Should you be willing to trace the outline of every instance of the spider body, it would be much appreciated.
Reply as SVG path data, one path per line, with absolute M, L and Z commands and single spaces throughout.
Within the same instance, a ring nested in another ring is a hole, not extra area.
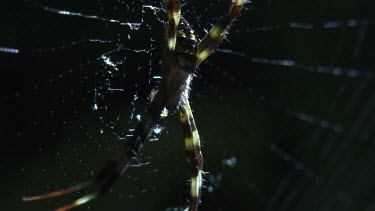
M 118 179 L 128 168 L 132 160 L 135 160 L 142 147 L 149 138 L 153 130 L 160 119 L 162 113 L 165 108 L 173 112 L 178 108 L 180 114 L 180 118 L 185 138 L 185 145 L 187 153 L 187 159 L 191 166 L 192 174 L 190 184 L 190 201 L 187 210 L 192 211 L 197 210 L 200 203 L 201 188 L 202 186 L 203 159 L 199 135 L 188 99 L 191 80 L 194 72 L 201 62 L 205 60 L 213 51 L 217 45 L 221 43 L 232 22 L 241 10 L 245 0 L 232 0 L 230 9 L 228 13 L 222 17 L 221 21 L 215 25 L 205 37 L 199 42 L 195 38 L 194 32 L 188 23 L 180 14 L 181 8 L 181 4 L 180 0 L 165 0 L 168 20 L 166 28 L 166 46 L 164 50 L 162 62 L 162 80 L 156 93 L 152 98 L 148 107 L 140 120 L 136 125 L 133 134 L 126 142 L 120 155 L 111 161 L 109 161 L 105 167 L 101 169 L 92 181 L 86 182 L 58 191 L 43 195 L 28 197 L 24 197 L 23 201 L 30 201 L 54 197 L 82 189 L 92 185 L 98 185 L 96 190 L 78 199 L 73 202 L 58 209 L 60 211 L 68 210 L 83 204 L 108 191 Z
M 183 92 L 188 91 L 192 75 L 196 69 L 197 51 L 196 45 L 197 43 L 194 33 L 187 21 L 183 18 L 181 18 L 178 27 L 176 35 L 176 45 L 174 51 L 170 51 L 166 45 L 163 55 L 162 66 L 162 77 L 163 79 L 158 92 L 160 92 L 167 98 L 166 100 L 165 107 L 170 111 L 175 111 L 179 103 Z

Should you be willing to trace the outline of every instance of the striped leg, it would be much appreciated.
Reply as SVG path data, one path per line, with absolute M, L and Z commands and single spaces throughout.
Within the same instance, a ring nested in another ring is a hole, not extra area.
M 180 0 L 165 0 L 166 9 L 167 11 L 168 23 L 166 31 L 167 35 L 167 42 L 168 50 L 170 51 L 174 51 L 176 43 L 176 35 L 177 27 L 179 23 L 181 15 L 181 4 Z
M 190 107 L 188 99 L 186 94 L 183 94 L 181 102 L 179 107 L 180 113 L 180 120 L 182 124 L 185 137 L 185 145 L 187 152 L 187 157 L 188 161 L 191 165 L 192 169 L 192 175 L 190 185 L 190 202 L 188 210 L 193 211 L 197 210 L 198 206 L 200 202 L 201 189 L 202 185 L 202 177 L 203 157 L 201 152 L 201 148 L 199 135 L 196 127 L 191 108 Z
M 220 22 L 213 26 L 209 33 L 206 35 L 198 45 L 197 52 L 198 57 L 197 62 L 197 66 L 209 56 L 213 51 L 217 45 L 221 43 L 231 24 L 236 17 L 241 11 L 244 3 L 245 3 L 245 0 L 232 0 L 232 3 L 229 12 L 225 15 L 223 17 L 220 21 Z
M 58 211 L 66 211 L 86 203 L 109 191 L 113 185 L 126 170 L 129 166 L 131 161 L 135 159 L 146 141 L 147 141 L 155 126 L 161 116 L 162 111 L 166 102 L 165 94 L 161 91 L 155 93 L 151 102 L 140 122 L 136 126 L 133 135 L 127 141 L 124 146 L 124 151 L 117 157 L 113 160 L 107 163 L 107 165 L 99 171 L 95 178 L 91 181 L 86 182 L 58 191 L 36 196 L 24 197 L 22 201 L 32 201 L 56 197 L 80 190 L 88 188 L 93 185 L 96 190 L 66 205 L 55 210 Z

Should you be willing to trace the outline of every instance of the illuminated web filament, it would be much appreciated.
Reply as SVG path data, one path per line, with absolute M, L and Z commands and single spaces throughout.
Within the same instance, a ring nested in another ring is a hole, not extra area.
M 12 48 L 0 47 L 0 52 L 11 53 L 17 54 L 21 52 L 20 51 L 19 49 Z

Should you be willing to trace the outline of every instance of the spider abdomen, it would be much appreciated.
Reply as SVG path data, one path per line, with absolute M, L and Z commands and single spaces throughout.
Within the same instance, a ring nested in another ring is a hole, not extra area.
M 176 37 L 176 44 L 174 52 L 176 55 L 177 64 L 181 67 L 183 71 L 187 72 L 192 73 L 194 72 L 196 68 L 197 54 L 197 41 L 193 30 L 185 19 L 181 17 L 177 30 Z
M 162 71 L 163 79 L 162 83 L 160 84 L 159 91 L 163 96 L 166 96 L 165 103 L 166 101 L 166 108 L 171 111 L 174 111 L 177 107 L 180 101 L 182 93 L 188 90 L 191 79 L 191 74 L 195 72 L 196 66 L 197 56 L 197 41 L 194 32 L 188 23 L 185 19 L 181 17 L 176 33 L 176 45 L 174 51 L 169 51 L 167 47 L 165 52 L 162 65 L 163 65 Z
M 171 74 L 166 75 L 163 79 L 163 81 L 160 86 L 159 89 L 160 94 L 165 96 L 165 106 L 168 110 L 172 112 L 176 110 L 182 96 L 183 92 L 188 91 L 191 79 L 191 74 L 184 71 L 180 68 L 176 66 L 174 66 L 174 68 L 170 66 L 168 69 L 171 68 Z

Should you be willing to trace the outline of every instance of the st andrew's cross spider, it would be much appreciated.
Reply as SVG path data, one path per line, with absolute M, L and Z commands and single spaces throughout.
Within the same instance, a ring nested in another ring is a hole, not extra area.
M 190 184 L 190 198 L 189 203 L 186 209 L 192 211 L 197 210 L 200 203 L 200 199 L 202 183 L 202 177 L 203 157 L 201 151 L 200 140 L 188 99 L 189 95 L 189 86 L 192 80 L 193 74 L 197 68 L 214 50 L 217 45 L 221 43 L 227 32 L 231 24 L 241 11 L 246 0 L 232 0 L 229 12 L 223 16 L 221 20 L 216 24 L 202 40 L 198 42 L 190 25 L 181 15 L 181 0 L 165 0 L 166 9 L 168 21 L 165 28 L 166 40 L 166 44 L 163 55 L 162 64 L 162 80 L 157 91 L 154 95 L 149 105 L 141 119 L 136 125 L 133 135 L 126 141 L 120 158 L 109 161 L 105 167 L 101 169 L 93 179 L 65 189 L 41 195 L 22 198 L 25 201 L 30 201 L 55 197 L 83 189 L 93 185 L 99 187 L 92 192 L 76 200 L 71 203 L 57 209 L 59 211 L 68 210 L 86 203 L 107 192 L 119 178 L 128 168 L 132 159 L 135 159 L 144 144 L 149 138 L 156 125 L 160 119 L 164 109 L 174 112 L 177 108 L 180 113 L 180 119 L 183 129 L 188 162 L 191 164 L 192 174 Z

